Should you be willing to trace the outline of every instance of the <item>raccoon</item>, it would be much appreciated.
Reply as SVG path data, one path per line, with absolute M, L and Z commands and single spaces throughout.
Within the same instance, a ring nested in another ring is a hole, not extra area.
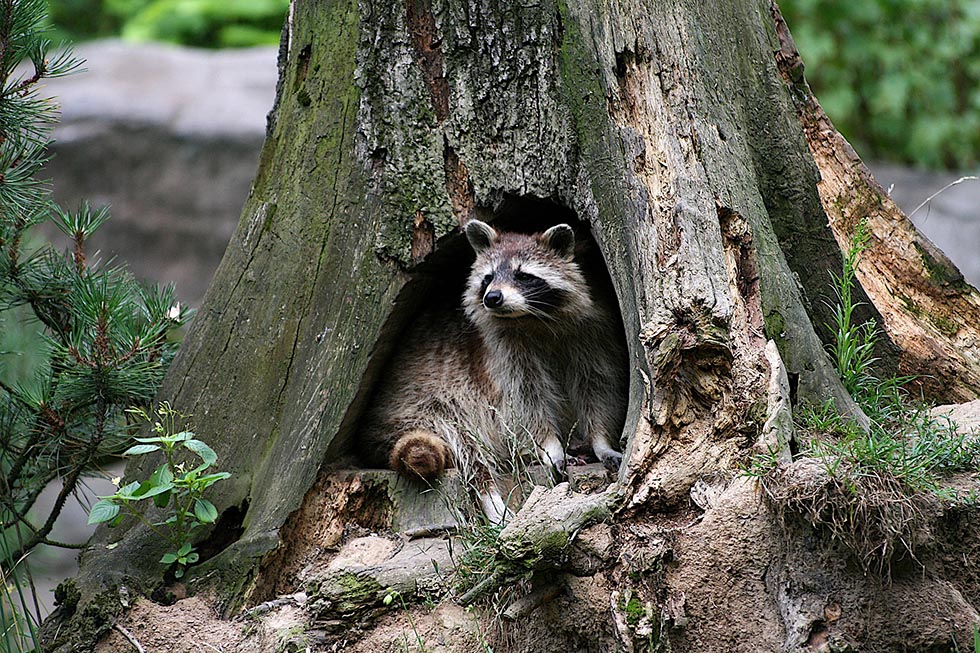
M 421 315 L 394 357 L 367 413 L 360 439 L 368 463 L 391 468 L 407 476 L 432 481 L 453 464 L 477 492 L 484 511 L 494 521 L 503 519 L 507 511 L 496 482 L 506 456 L 513 455 L 512 434 L 529 434 L 539 457 L 564 474 L 566 463 L 565 437 L 575 431 L 589 443 L 596 457 L 613 471 L 623 458 L 614 445 L 624 423 L 627 363 L 622 330 L 615 308 L 607 303 L 608 293 L 597 293 L 575 259 L 576 244 L 573 228 L 562 223 L 536 235 L 500 232 L 483 222 L 472 219 L 463 230 L 476 255 L 460 305 L 449 311 L 432 310 Z

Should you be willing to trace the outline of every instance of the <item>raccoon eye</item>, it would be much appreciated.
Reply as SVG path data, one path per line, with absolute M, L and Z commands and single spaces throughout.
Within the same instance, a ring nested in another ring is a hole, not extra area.
M 494 273 L 490 273 L 486 274 L 483 279 L 484 286 L 485 285 L 487 285 L 493 281 L 494 277 Z
M 520 270 L 515 271 L 513 276 L 516 281 L 529 281 L 535 278 L 534 275 L 525 272 Z

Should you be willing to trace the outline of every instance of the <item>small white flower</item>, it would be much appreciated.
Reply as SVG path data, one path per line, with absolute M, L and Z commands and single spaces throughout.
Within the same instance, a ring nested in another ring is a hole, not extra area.
M 175 321 L 179 319 L 181 312 L 181 308 L 179 302 L 172 306 L 169 310 L 167 314 L 167 318 Z
M 111 482 L 112 484 L 117 487 L 120 485 L 121 481 L 121 477 L 112 477 Z

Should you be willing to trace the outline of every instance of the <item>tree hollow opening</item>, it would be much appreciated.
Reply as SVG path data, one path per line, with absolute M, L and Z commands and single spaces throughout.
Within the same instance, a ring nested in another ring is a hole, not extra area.
M 358 391 L 327 456 L 331 469 L 341 460 L 344 466 L 367 468 L 390 467 L 372 442 L 365 448 L 364 424 L 377 402 L 391 400 L 390 390 L 384 398 L 379 388 L 398 372 L 394 368 L 405 359 L 400 355 L 405 347 L 417 347 L 411 340 L 431 337 L 446 340 L 442 346 L 454 347 L 458 343 L 440 332 L 440 319 L 461 321 L 461 302 L 475 258 L 474 250 L 460 231 L 436 241 L 434 250 L 409 271 L 410 277 L 400 292 L 373 348 L 371 359 L 358 387 Z M 500 233 L 539 234 L 559 224 L 568 224 L 575 233 L 575 260 L 587 281 L 589 291 L 597 302 L 609 311 L 615 324 L 616 351 L 621 353 L 621 359 L 614 362 L 621 368 L 623 380 L 621 415 L 617 415 L 615 430 L 610 429 L 610 437 L 614 447 L 622 451 L 625 439 L 623 432 L 629 398 L 626 336 L 618 300 L 602 253 L 586 222 L 580 220 L 573 210 L 555 201 L 534 196 L 504 194 L 494 207 L 476 207 L 474 213 Z M 581 433 L 576 439 L 567 434 L 567 452 L 571 466 L 597 462 L 591 445 L 581 437 L 582 427 L 575 420 L 573 428 Z M 569 393 L 568 404 L 585 399 Z M 595 353 L 583 347 L 578 355 L 591 356 Z M 472 369 L 472 375 L 485 374 L 485 370 Z M 472 341 L 458 342 L 459 347 L 466 347 Z M 570 349 L 581 344 L 569 341 Z M 467 330 L 476 332 L 471 323 Z M 427 488 L 423 481 L 418 487 Z

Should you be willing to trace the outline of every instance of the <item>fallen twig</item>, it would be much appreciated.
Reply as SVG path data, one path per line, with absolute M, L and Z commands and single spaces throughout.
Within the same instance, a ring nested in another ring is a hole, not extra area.
M 123 635 L 133 646 L 139 653 L 146 653 L 145 649 L 133 635 L 124 627 L 116 623 L 113 628 Z

